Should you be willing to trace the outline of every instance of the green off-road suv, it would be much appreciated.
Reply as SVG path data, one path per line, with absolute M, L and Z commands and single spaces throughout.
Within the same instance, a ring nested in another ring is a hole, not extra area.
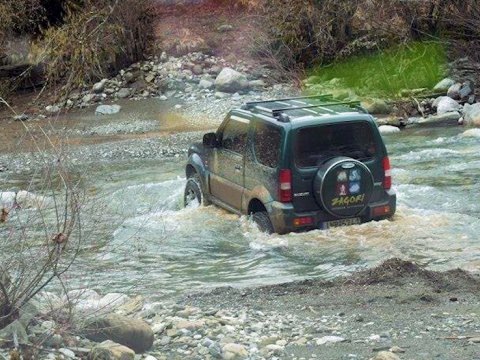
M 330 96 L 320 96 L 272 100 L 247 103 L 240 108 L 231 110 L 216 133 L 204 134 L 203 143 L 191 145 L 186 172 L 187 181 L 184 198 L 186 207 L 196 203 L 206 205 L 213 203 L 234 213 L 251 215 L 262 231 L 281 233 L 329 228 L 333 226 L 349 225 L 392 217 L 396 209 L 396 196 L 391 187 L 390 163 L 384 143 L 373 118 L 355 102 L 334 102 Z

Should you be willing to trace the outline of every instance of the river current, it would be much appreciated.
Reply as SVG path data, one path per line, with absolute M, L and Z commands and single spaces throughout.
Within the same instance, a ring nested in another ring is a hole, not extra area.
M 222 286 L 244 287 L 279 283 L 310 278 L 329 279 L 378 264 L 387 258 L 396 257 L 416 261 L 436 270 L 444 270 L 458 267 L 471 271 L 480 271 L 480 134 L 458 127 L 428 129 L 422 128 L 409 129 L 396 134 L 384 136 L 393 168 L 394 187 L 398 196 L 398 209 L 394 219 L 340 228 L 279 236 L 262 234 L 246 217 L 237 217 L 213 206 L 187 209 L 182 208 L 185 159 L 125 162 L 89 167 L 87 180 L 88 194 L 94 194 L 101 212 L 84 220 L 85 236 L 88 246 L 79 256 L 68 276 L 77 286 L 93 288 L 102 293 L 115 292 L 143 295 L 152 300 L 164 299 L 176 295 Z

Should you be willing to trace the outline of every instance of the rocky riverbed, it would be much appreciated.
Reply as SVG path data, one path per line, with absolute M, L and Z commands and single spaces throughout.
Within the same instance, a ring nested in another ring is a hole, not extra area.
M 142 298 L 132 298 L 119 294 L 112 294 L 102 297 L 90 289 L 76 294 L 74 305 L 85 315 L 76 319 L 67 332 L 64 323 L 42 317 L 30 317 L 26 328 L 28 335 L 20 341 L 30 342 L 36 340 L 41 359 L 148 359 L 366 359 L 385 360 L 408 359 L 478 359 L 480 355 L 480 313 L 479 302 L 480 278 L 459 270 L 454 270 L 443 273 L 427 271 L 409 262 L 392 259 L 375 268 L 329 282 L 314 280 L 264 287 L 243 289 L 221 288 L 205 293 L 191 294 L 172 302 L 144 303 Z M 49 305 L 61 303 L 61 299 L 49 294 Z M 5 349 L 0 355 L 8 359 Z

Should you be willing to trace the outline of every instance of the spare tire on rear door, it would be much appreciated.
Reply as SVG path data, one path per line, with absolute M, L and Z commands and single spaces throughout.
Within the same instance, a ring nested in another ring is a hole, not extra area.
M 372 195 L 374 184 L 373 177 L 368 167 L 361 162 L 347 157 L 337 157 L 327 161 L 321 165 L 316 175 L 314 182 L 314 191 L 317 202 L 330 214 L 340 218 L 354 217 L 360 214 L 367 206 Z

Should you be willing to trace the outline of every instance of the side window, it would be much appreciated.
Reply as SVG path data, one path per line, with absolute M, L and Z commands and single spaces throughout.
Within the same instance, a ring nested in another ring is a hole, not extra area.
M 249 122 L 248 120 L 243 120 L 230 119 L 227 123 L 224 129 L 222 137 L 222 148 L 243 154 L 246 147 Z
M 256 158 L 259 163 L 263 165 L 267 166 L 271 168 L 276 168 L 278 165 L 280 153 L 280 149 L 282 134 L 280 129 L 272 126 L 260 123 L 256 123 L 255 127 L 254 144 L 254 149 Z

